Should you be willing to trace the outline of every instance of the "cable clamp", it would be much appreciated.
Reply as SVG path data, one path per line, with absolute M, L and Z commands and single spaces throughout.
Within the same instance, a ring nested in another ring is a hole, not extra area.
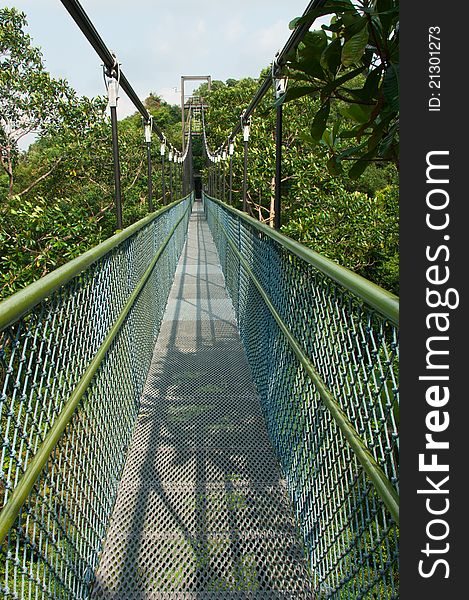
M 103 75 L 106 88 L 108 96 L 109 107 L 117 108 L 117 101 L 119 97 L 120 75 L 120 66 L 114 53 L 111 53 L 114 61 L 112 67 L 108 68 L 103 64 Z M 107 76 L 110 80 L 105 80 Z
M 144 128 L 145 136 L 145 140 L 147 144 L 150 144 L 151 142 L 152 126 L 153 118 L 151 115 L 149 121 L 145 123 Z
M 118 91 L 118 85 L 117 80 L 114 79 L 110 79 L 107 87 L 109 107 L 111 108 L 113 107 L 117 107 Z
M 274 82 L 275 90 L 275 99 L 279 99 L 280 98 L 286 93 L 287 83 L 287 78 L 283 77 L 284 78 L 275 78 Z
M 251 121 L 251 117 L 245 118 L 245 113 L 243 112 L 241 116 L 241 123 L 243 130 L 243 138 L 244 142 L 245 142 L 249 141 L 250 131 Z
M 110 68 L 108 72 L 108 76 L 115 79 L 120 83 L 120 66 L 118 62 L 117 57 L 115 53 L 111 51 L 111 55 L 113 59 L 113 64 L 111 68 Z
M 281 68 L 278 62 L 279 51 L 277 52 L 274 58 L 272 65 L 272 78 L 274 86 L 275 98 L 277 100 L 283 96 L 286 92 L 288 82 L 288 78 L 284 76 L 282 77 L 277 74 L 281 72 Z
M 278 62 L 279 51 L 278 50 L 274 57 L 272 64 L 272 68 L 271 71 L 272 75 L 272 79 L 275 79 L 277 76 L 277 72 L 280 70 L 280 66 Z

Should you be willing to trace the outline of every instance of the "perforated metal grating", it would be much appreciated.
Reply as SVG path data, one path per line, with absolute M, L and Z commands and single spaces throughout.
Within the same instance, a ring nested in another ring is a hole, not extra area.
M 270 445 L 259 400 L 237 331 L 233 307 L 227 296 L 216 250 L 202 212 L 196 203 L 189 226 L 188 240 L 179 263 L 150 368 L 111 523 L 97 573 L 92 597 L 96 599 L 225 598 L 308 599 L 312 596 L 304 550 L 275 457 Z

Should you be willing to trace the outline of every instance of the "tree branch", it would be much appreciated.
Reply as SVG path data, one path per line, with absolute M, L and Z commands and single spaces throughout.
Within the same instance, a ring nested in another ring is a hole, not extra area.
M 144 160 L 143 158 L 140 162 L 139 166 L 138 166 L 136 174 L 132 182 L 125 190 L 126 191 L 130 190 L 135 184 L 139 176 L 143 165 Z
M 63 159 L 63 157 L 60 157 L 49 170 L 38 178 L 31 184 L 17 195 L 21 196 L 28 192 L 38 184 L 38 183 L 46 178 L 53 172 Z
M 336 91 L 335 91 L 333 95 L 334 98 L 341 100 L 347 103 L 362 105 L 367 106 L 371 106 L 375 105 L 375 101 L 365 101 L 357 100 L 344 96 Z

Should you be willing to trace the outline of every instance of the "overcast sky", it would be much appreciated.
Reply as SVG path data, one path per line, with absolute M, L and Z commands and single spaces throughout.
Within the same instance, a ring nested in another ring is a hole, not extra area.
M 151 92 L 157 93 L 169 102 L 179 104 L 180 75 L 211 75 L 213 79 L 225 80 L 229 78 L 257 77 L 261 69 L 269 64 L 278 50 L 282 48 L 291 33 L 288 28 L 289 21 L 303 12 L 309 0 L 82 0 L 82 5 L 109 49 L 115 52 L 128 80 L 142 100 Z M 28 21 L 28 31 L 35 45 L 41 48 L 47 68 L 54 77 L 65 77 L 79 94 L 94 96 L 104 93 L 101 61 L 59 0 L 13 0 L 2 4 L 9 7 L 14 6 L 26 13 Z M 119 116 L 123 117 L 135 110 L 125 96 L 119 102 Z M 192 88 L 187 84 L 186 93 Z

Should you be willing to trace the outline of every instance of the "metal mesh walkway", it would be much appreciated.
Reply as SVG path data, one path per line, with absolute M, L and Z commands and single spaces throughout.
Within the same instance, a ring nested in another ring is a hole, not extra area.
M 267 436 L 260 405 L 236 327 L 234 311 L 226 290 L 215 247 L 200 204 L 196 203 L 190 220 L 188 239 L 179 263 L 155 350 L 99 568 L 92 597 L 109 599 L 198 598 L 312 598 L 304 553 L 281 476 Z

